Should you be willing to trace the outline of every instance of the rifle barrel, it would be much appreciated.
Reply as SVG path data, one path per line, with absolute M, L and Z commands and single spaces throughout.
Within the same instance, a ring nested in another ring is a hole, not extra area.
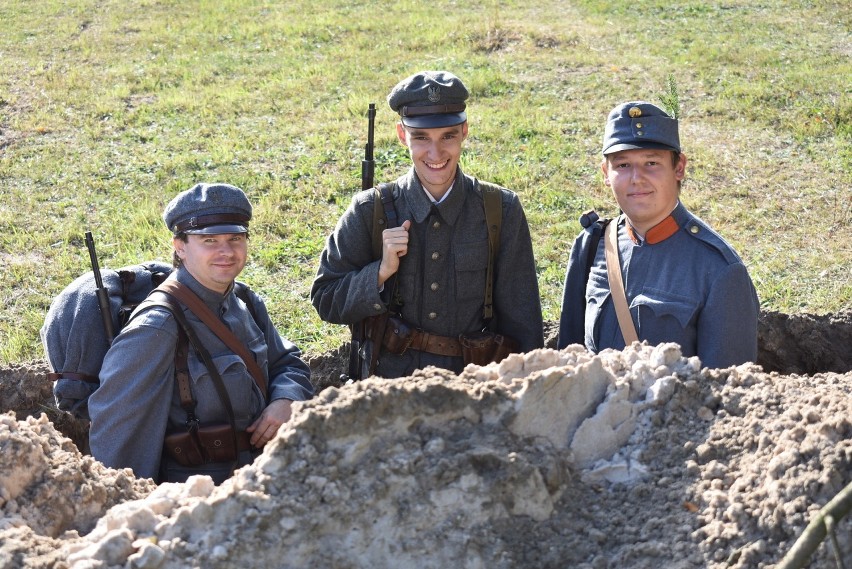
M 110 344 L 114 338 L 114 331 L 110 309 L 108 291 L 104 288 L 99 266 L 92 233 L 88 231 L 85 234 L 85 238 L 96 286 L 96 293 L 108 344 Z
M 362 190 L 371 189 L 374 185 L 374 174 L 375 170 L 374 151 L 374 125 L 376 112 L 375 103 L 370 103 L 368 109 L 368 140 L 365 146 L 365 157 L 362 163 L 361 173 L 362 185 Z

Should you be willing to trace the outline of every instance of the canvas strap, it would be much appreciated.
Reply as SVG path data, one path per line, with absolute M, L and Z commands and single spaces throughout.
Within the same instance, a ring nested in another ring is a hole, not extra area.
M 611 296 L 614 304 L 619 325 L 627 347 L 639 339 L 629 310 L 624 287 L 618 251 L 618 245 L 617 228 L 620 218 L 608 224 L 605 230 L 605 247 L 607 271 Z
M 243 360 L 248 370 L 257 384 L 265 399 L 267 396 L 267 388 L 265 375 L 251 353 L 245 346 L 206 305 L 200 298 L 187 287 L 175 280 L 166 280 L 157 289 L 174 297 L 191 311 L 221 339 L 224 344 Z

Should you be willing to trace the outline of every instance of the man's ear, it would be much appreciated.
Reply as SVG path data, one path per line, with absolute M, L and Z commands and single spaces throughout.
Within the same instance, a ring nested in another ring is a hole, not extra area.
M 462 140 L 466 140 L 466 139 L 468 135 L 468 123 L 466 120 L 463 124 L 462 129 Z
M 685 171 L 687 163 L 687 159 L 686 154 L 680 153 L 678 162 L 675 167 L 675 171 L 676 179 L 679 181 L 683 180 L 685 176 Z
M 173 247 L 176 253 L 180 259 L 185 259 L 185 248 L 186 242 L 177 237 L 173 237 Z
M 603 177 L 603 181 L 606 186 L 611 186 L 608 177 L 608 162 L 606 157 L 604 157 L 601 163 L 601 169 Z
M 406 136 L 406 133 L 404 125 L 401 122 L 401 121 L 396 123 L 396 127 L 398 139 L 401 144 L 407 148 L 408 144 Z

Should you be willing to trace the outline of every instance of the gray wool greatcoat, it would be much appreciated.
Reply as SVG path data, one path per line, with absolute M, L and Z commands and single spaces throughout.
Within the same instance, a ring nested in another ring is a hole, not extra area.
M 458 170 L 452 190 L 441 204 L 433 204 L 423 189 L 412 167 L 407 174 L 396 181 L 393 197 L 399 223 L 410 220 L 408 252 L 401 258 L 396 280 L 402 303 L 401 315 L 404 319 L 430 333 L 455 337 L 461 334 L 481 331 L 484 326 L 483 311 L 488 254 L 488 239 L 482 195 L 475 187 L 475 179 Z M 380 261 L 372 256 L 372 226 L 375 190 L 365 190 L 356 194 L 327 241 L 311 291 L 312 302 L 323 321 L 347 325 L 387 311 L 388 305 L 377 284 Z M 515 338 L 524 352 L 543 347 L 543 326 L 537 277 L 529 228 L 521 203 L 514 192 L 502 188 L 502 221 L 500 247 L 494 270 L 494 331 Z M 418 369 L 431 365 L 459 372 L 463 367 L 462 357 L 442 356 L 410 349 L 399 355 L 382 352 L 375 374 L 385 377 L 403 377 Z
M 113 468 L 131 467 L 137 477 L 154 479 L 160 482 L 181 482 L 193 474 L 208 474 L 218 483 L 230 476 L 234 463 L 211 463 L 195 467 L 182 467 L 162 452 L 166 432 L 185 430 L 186 412 L 181 407 L 174 372 L 174 357 L 177 341 L 177 323 L 169 311 L 159 307 L 154 307 L 134 317 L 115 339 L 104 359 L 100 374 L 101 385 L 89 398 L 89 410 L 91 418 L 90 443 L 92 454 L 96 459 Z M 272 323 L 262 299 L 253 292 L 248 293 L 258 317 L 257 323 L 246 305 L 237 297 L 232 288 L 224 295 L 204 287 L 185 268 L 180 267 L 168 277 L 176 279 L 196 293 L 246 346 L 267 376 L 268 396 L 266 400 L 240 357 L 235 354 L 204 324 L 185 307 L 184 314 L 210 355 L 227 388 L 238 430 L 243 430 L 257 418 L 269 402 L 279 399 L 306 400 L 313 396 L 309 367 L 302 361 L 299 349 L 291 342 L 281 337 Z M 227 423 L 227 413 L 206 367 L 194 349 L 189 349 L 188 362 L 193 395 L 197 402 L 196 413 L 202 424 Z M 249 451 L 240 452 L 238 467 L 249 463 L 255 458 Z

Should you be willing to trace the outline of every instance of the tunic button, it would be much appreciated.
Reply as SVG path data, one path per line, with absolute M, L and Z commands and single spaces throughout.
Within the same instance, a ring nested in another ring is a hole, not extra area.
M 432 260 L 437 260 L 441 257 L 440 256 L 439 252 L 435 251 L 436 252 L 433 252 L 431 256 Z
M 437 318 L 437 313 L 433 312 L 431 312 L 428 314 L 428 318 L 431 320 L 433 320 Z
M 700 230 L 700 228 L 696 225 L 694 225 L 690 227 L 690 232 L 693 234 L 697 234 Z
M 437 282 L 433 282 L 430 286 L 431 290 L 433 291 L 437 291 L 439 287 L 439 285 Z
M 377 303 L 373 305 L 374 310 L 381 310 L 382 306 L 381 304 Z
M 432 223 L 434 224 L 431 226 L 435 229 L 441 228 L 440 227 L 440 221 L 436 221 Z

